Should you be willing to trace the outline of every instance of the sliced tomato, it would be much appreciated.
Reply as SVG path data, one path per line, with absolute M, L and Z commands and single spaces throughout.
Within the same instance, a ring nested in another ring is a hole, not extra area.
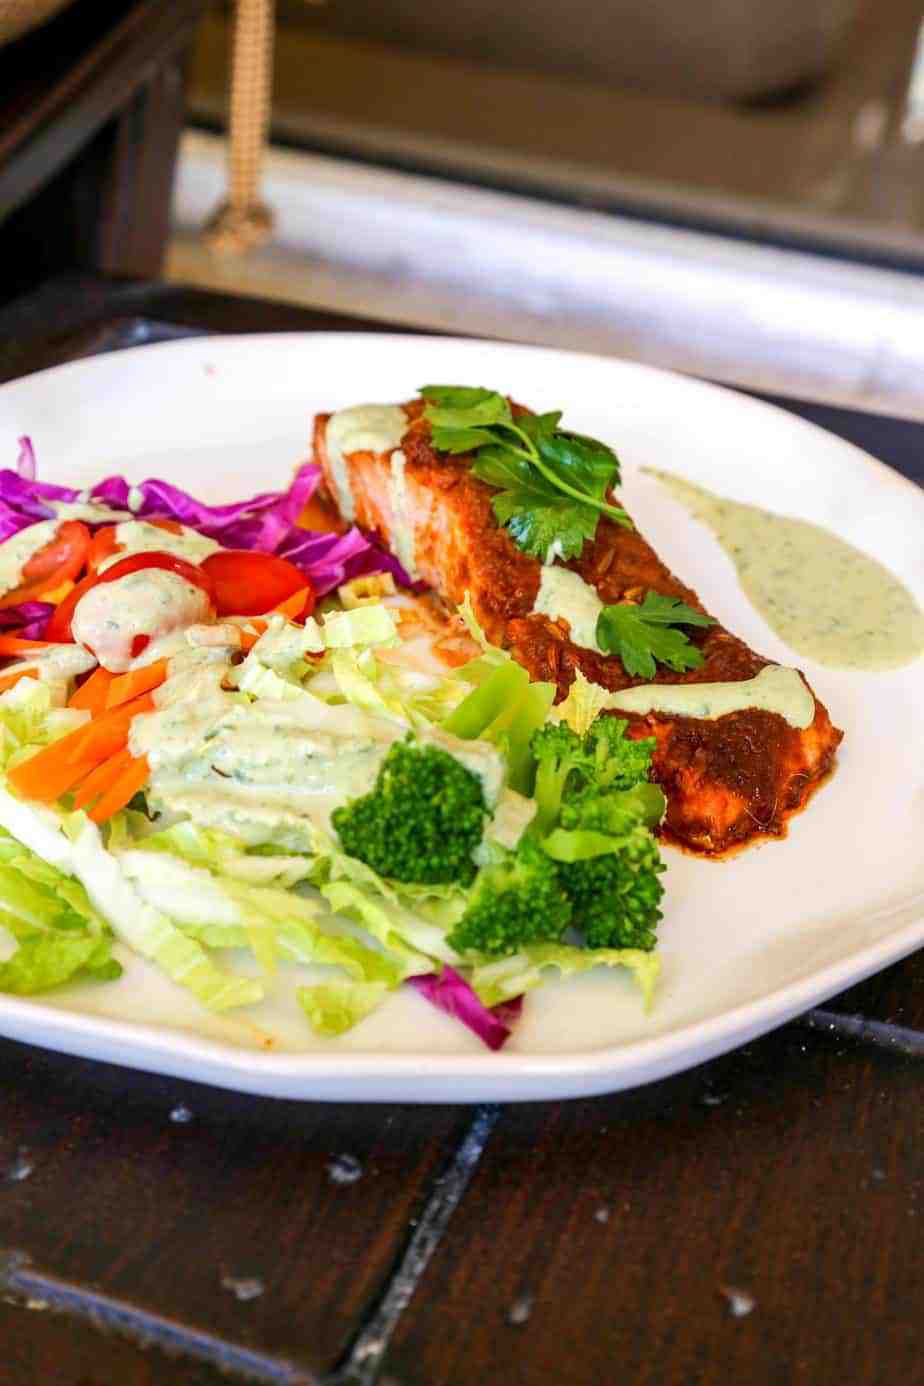
M 304 574 L 290 562 L 277 556 L 248 550 L 221 550 L 210 555 L 201 566 L 214 585 L 216 611 L 218 615 L 257 615 L 269 612 L 301 589 L 309 588 L 301 616 L 307 616 L 314 608 L 315 596 Z
M 90 589 L 100 584 L 106 584 L 132 573 L 147 568 L 155 568 L 173 572 L 205 591 L 213 605 L 215 600 L 210 579 L 200 568 L 174 555 L 159 550 L 131 555 L 114 564 L 101 573 L 89 572 L 57 607 L 50 617 L 44 636 L 51 642 L 73 642 L 72 620 L 77 604 Z
M 175 555 L 162 551 L 150 551 L 133 554 L 115 563 L 98 576 L 97 581 L 101 583 L 109 583 L 135 572 L 149 568 L 153 568 L 173 572 L 204 591 L 215 605 L 216 600 L 213 580 L 203 567 L 191 563 Z
M 88 568 L 93 572 L 97 571 L 102 563 L 121 550 L 122 546 L 117 542 L 115 526 L 111 525 L 102 528 L 97 531 L 92 541 L 87 560 Z
M 86 525 L 78 521 L 65 521 L 60 524 L 54 537 L 28 560 L 22 571 L 23 581 L 18 588 L 5 594 L 0 601 L 0 609 L 38 598 L 74 579 L 84 566 L 91 544 L 90 533 Z
M 56 607 L 50 617 L 45 630 L 45 637 L 51 642 L 73 642 L 71 624 L 74 612 L 79 601 L 99 580 L 98 576 L 91 572 L 84 577 Z

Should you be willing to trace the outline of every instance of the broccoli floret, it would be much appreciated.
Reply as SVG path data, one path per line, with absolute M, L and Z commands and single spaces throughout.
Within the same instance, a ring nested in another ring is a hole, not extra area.
M 625 737 L 627 721 L 609 716 L 601 716 L 593 723 L 582 740 L 564 723 L 546 725 L 535 733 L 531 742 L 531 749 L 537 763 L 535 794 L 537 804 L 536 827 L 546 831 L 558 821 L 562 803 L 575 794 L 589 788 L 621 790 L 647 780 L 655 740 L 651 738 L 632 740 Z
M 584 783 L 593 774 L 595 762 L 593 751 L 586 749 L 584 741 L 564 723 L 546 725 L 535 732 L 529 746 L 537 763 L 534 795 L 537 805 L 535 827 L 538 832 L 549 829 L 557 821 L 564 795 L 569 783 Z
M 556 861 L 559 882 L 571 903 L 573 923 L 588 947 L 652 949 L 664 890 L 658 878 L 664 870 L 656 842 L 649 830 L 664 814 L 664 798 L 659 788 L 647 781 L 654 739 L 632 740 L 625 738 L 626 721 L 609 716 L 597 718 L 582 740 L 565 728 L 566 736 L 549 737 L 545 730 L 532 740 L 537 762 L 537 800 L 541 782 L 546 792 L 545 805 L 540 805 L 543 850 Z M 542 812 L 554 804 L 554 818 Z
M 628 724 L 625 720 L 610 716 L 599 716 L 590 727 L 584 739 L 584 749 L 594 760 L 593 781 L 599 788 L 626 789 L 648 779 L 651 757 L 656 745 L 655 738 L 630 739 L 624 735 Z
M 447 940 L 459 953 L 474 952 L 498 956 L 513 954 L 526 945 L 543 942 L 559 942 L 571 919 L 571 904 L 562 887 L 556 865 L 545 853 L 531 832 L 526 832 L 514 852 L 495 846 L 495 861 L 480 870 L 465 912 Z
M 559 880 L 572 905 L 575 927 L 581 932 L 588 947 L 653 949 L 656 942 L 656 927 L 662 916 L 659 906 L 664 892 L 659 877 L 664 870 L 657 843 L 640 818 L 627 809 L 607 812 L 606 799 L 591 798 L 581 811 L 580 805 L 565 806 L 561 825 L 575 832 L 590 831 L 607 833 L 614 840 L 614 850 L 558 865 Z
M 372 791 L 333 811 L 332 822 L 345 851 L 385 877 L 399 881 L 424 884 L 452 883 L 471 884 L 477 872 L 471 854 L 481 841 L 487 809 L 481 783 L 477 777 L 445 751 L 436 747 L 415 745 L 410 739 L 394 744 L 383 761 Z

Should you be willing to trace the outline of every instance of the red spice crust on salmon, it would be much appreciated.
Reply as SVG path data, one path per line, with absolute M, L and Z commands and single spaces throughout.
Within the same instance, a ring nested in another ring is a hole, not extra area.
M 471 476 L 471 456 L 451 457 L 433 450 L 421 400 L 404 405 L 409 427 L 400 445 L 405 456 L 404 525 L 411 524 L 419 577 L 448 602 L 458 606 L 468 591 L 476 615 L 491 642 L 503 647 L 536 679 L 556 683 L 558 701 L 565 697 L 578 669 L 592 682 L 615 691 L 648 682 L 675 684 L 749 680 L 770 663 L 719 625 L 688 632 L 705 657 L 701 668 L 680 675 L 659 666 L 654 680 L 630 677 L 617 657 L 605 656 L 572 643 L 567 622 L 531 614 L 540 587 L 540 561 L 523 553 L 496 521 L 491 506 L 493 488 Z M 627 715 L 630 735 L 656 737 L 653 771 L 666 796 L 665 836 L 698 853 L 717 854 L 760 837 L 785 835 L 787 819 L 804 805 L 831 768 L 841 736 L 817 697 L 814 723 L 800 731 L 778 714 L 752 708 L 709 720 L 654 713 L 644 716 Z M 641 534 L 602 519 L 579 559 L 565 564 L 595 589 L 603 603 L 640 600 L 648 590 L 678 598 L 703 611 L 698 597 L 665 567 Z M 391 508 L 389 455 L 355 451 L 344 460 L 358 523 L 394 552 L 395 518 Z M 335 503 L 337 492 L 329 472 L 326 440 L 327 413 L 315 416 L 314 453 Z

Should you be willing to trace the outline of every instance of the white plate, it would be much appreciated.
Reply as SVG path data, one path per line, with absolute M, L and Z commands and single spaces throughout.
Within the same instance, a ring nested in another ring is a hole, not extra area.
M 924 775 L 922 771 L 924 661 L 890 674 L 841 673 L 802 661 L 800 665 L 846 735 L 834 778 L 792 823 L 789 837 L 720 864 L 668 851 L 662 982 L 653 1012 L 646 1017 L 627 978 L 597 973 L 531 994 L 516 1034 L 501 1054 L 487 1053 L 471 1035 L 412 993 L 397 995 L 378 1013 L 336 1043 L 315 1040 L 286 987 L 244 1020 L 206 1016 L 185 995 L 135 958 L 118 983 L 69 989 L 40 1001 L 0 998 L 0 1031 L 9 1036 L 79 1054 L 265 1094 L 342 1100 L 505 1100 L 587 1095 L 643 1083 L 707 1059 L 781 1023 L 924 944 Z M 83 485 L 118 470 L 134 480 L 163 476 L 210 500 L 231 499 L 284 483 L 307 451 L 313 412 L 368 400 L 401 401 L 430 380 L 490 384 L 541 409 L 565 408 L 568 426 L 611 441 L 623 459 L 625 502 L 660 555 L 724 623 L 769 658 L 796 662 L 740 593 L 732 567 L 710 536 L 639 471 L 646 463 L 667 468 L 732 497 L 819 522 L 882 559 L 924 600 L 924 493 L 860 451 L 785 412 L 712 386 L 621 361 L 502 344 L 395 336 L 321 334 L 207 338 L 136 349 L 34 375 L 0 388 L 0 448 L 12 462 L 18 433 L 32 435 L 44 479 Z M 250 1022 L 276 1039 L 272 1052 L 258 1049 Z

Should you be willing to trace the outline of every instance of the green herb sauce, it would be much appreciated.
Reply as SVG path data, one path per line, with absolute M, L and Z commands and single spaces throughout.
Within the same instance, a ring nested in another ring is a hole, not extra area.
M 911 663 L 924 649 L 924 614 L 910 591 L 880 563 L 821 526 L 723 498 L 688 481 L 658 469 L 645 468 L 646 474 L 656 477 L 693 516 L 708 525 L 735 565 L 742 586 L 752 603 L 780 638 L 796 652 L 830 667 L 869 671 L 894 669 Z

